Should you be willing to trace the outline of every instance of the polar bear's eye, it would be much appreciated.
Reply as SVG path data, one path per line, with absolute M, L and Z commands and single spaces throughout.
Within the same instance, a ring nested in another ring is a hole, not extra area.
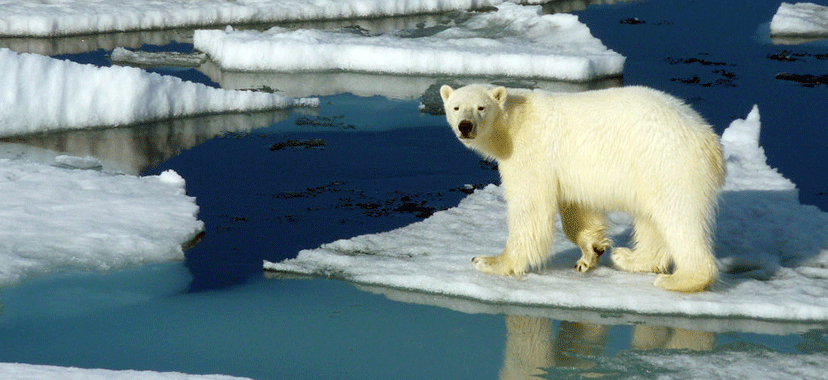
M 478 111 L 483 111 L 485 108 L 486 107 L 480 106 L 476 109 L 478 109 Z
M 459 111 L 460 106 L 459 108 L 459 106 L 455 106 L 454 109 L 455 111 Z

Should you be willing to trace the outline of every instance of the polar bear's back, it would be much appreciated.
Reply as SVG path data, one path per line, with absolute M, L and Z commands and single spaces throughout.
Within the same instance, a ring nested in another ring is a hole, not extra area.
M 514 91 L 516 106 L 510 125 L 526 125 L 525 130 L 515 132 L 522 138 L 543 146 L 559 181 L 564 188 L 579 189 L 582 194 L 569 194 L 581 200 L 606 197 L 610 192 L 622 196 L 621 188 L 651 188 L 653 183 L 675 182 L 689 186 L 698 186 L 702 183 L 711 189 L 720 187 L 724 177 L 724 166 L 719 139 L 710 126 L 699 114 L 679 99 L 654 89 L 633 86 L 575 93 L 552 93 L 541 91 Z M 632 199 L 617 199 L 622 203 L 629 203 Z M 658 194 L 647 194 L 660 199 Z M 594 181 L 586 185 L 585 180 Z

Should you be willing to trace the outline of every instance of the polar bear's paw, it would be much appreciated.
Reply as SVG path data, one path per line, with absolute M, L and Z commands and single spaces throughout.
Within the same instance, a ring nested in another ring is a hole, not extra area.
M 526 270 L 526 265 L 515 265 L 515 263 L 511 261 L 503 259 L 503 255 L 499 256 L 478 256 L 473 258 L 472 261 L 474 268 L 479 271 L 485 273 L 501 275 L 510 275 L 519 276 L 524 274 Z
M 615 248 L 612 252 L 612 260 L 615 266 L 622 270 L 636 272 L 634 260 L 632 259 L 633 251 L 628 248 Z
M 588 251 L 582 251 L 582 257 L 576 262 L 575 269 L 579 272 L 584 273 L 597 266 L 600 257 L 611 245 L 611 241 L 605 238 L 599 243 L 590 245 L 591 249 Z
M 715 277 L 696 274 L 677 274 L 659 274 L 652 285 L 666 290 L 685 293 L 700 292 L 705 290 L 715 282 Z

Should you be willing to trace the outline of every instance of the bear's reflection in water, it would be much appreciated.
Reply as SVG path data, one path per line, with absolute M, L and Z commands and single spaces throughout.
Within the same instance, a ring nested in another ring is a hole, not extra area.
M 547 372 L 546 368 L 561 367 L 587 370 L 596 366 L 597 362 L 589 359 L 602 356 L 607 342 L 607 333 L 609 326 L 586 322 L 576 322 L 560 321 L 556 335 L 552 321 L 547 318 L 506 315 L 507 341 L 505 346 L 504 361 L 500 374 L 500 379 L 540 379 Z M 680 349 L 702 351 L 712 350 L 716 335 L 711 332 L 700 332 L 662 326 L 636 325 L 634 329 L 630 348 L 637 350 L 666 349 Z M 605 373 L 581 373 L 584 378 L 601 378 Z

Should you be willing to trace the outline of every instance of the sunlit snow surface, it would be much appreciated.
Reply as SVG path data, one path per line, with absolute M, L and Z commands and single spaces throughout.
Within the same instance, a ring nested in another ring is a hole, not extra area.
M 167 119 L 200 114 L 285 108 L 296 106 L 318 106 L 318 99 L 293 99 L 281 95 L 247 91 L 229 91 L 154 73 L 131 67 L 99 67 L 60 60 L 33 54 L 21 54 L 0 47 L 0 135 L 13 135 L 52 130 L 124 125 L 160 119 Z
M 380 17 L 443 12 L 499 5 L 504 0 L 408 0 L 404 1 L 370 0 L 203 0 L 196 1 L 184 0 L 121 0 L 117 1 L 95 0 L 38 0 L 32 1 L 0 0 L 0 35 L 13 36 L 50 36 L 117 31 L 159 29 L 210 25 L 305 20 L 338 19 L 364 17 Z M 525 0 L 520 3 L 542 3 L 537 0 Z
M 243 378 L 220 375 L 191 375 L 173 372 L 133 371 L 135 370 L 118 371 L 99 369 L 89 369 L 10 363 L 0 363 L 0 372 L 5 378 L 16 379 L 31 379 L 48 380 L 52 379 L 69 380 L 242 380 Z
M 477 14 L 465 22 L 431 36 L 414 38 L 392 35 L 368 36 L 353 33 L 312 30 L 292 30 L 276 27 L 264 32 L 224 30 L 197 30 L 194 36 L 195 49 L 205 52 L 224 69 L 251 71 L 345 71 L 405 74 L 490 75 L 549 78 L 576 81 L 583 81 L 622 74 L 625 57 L 605 47 L 576 16 L 568 14 L 540 15 L 541 6 L 521 6 L 505 2 L 497 11 Z
M 297 258 L 277 263 L 265 262 L 265 269 L 335 278 L 363 284 L 377 285 L 466 298 L 490 303 L 629 311 L 637 313 L 740 317 L 789 320 L 828 320 L 828 215 L 813 207 L 799 204 L 795 186 L 766 164 L 764 152 L 758 144 L 760 123 L 758 107 L 754 107 L 746 119 L 734 121 L 724 133 L 723 141 L 729 173 L 721 196 L 716 249 L 723 275 L 713 291 L 695 294 L 675 294 L 651 286 L 656 275 L 622 272 L 612 268 L 605 257 L 596 269 L 584 275 L 572 269 L 581 252 L 565 238 L 558 221 L 554 254 L 544 270 L 518 278 L 487 275 L 474 271 L 469 259 L 480 254 L 499 254 L 507 237 L 504 201 L 500 187 L 491 185 L 468 196 L 457 207 L 437 213 L 424 221 L 385 233 L 360 236 L 327 244 L 317 249 L 301 251 Z M 622 214 L 610 214 L 610 232 L 618 245 L 628 244 L 630 218 Z
M 812 36 L 828 36 L 828 7 L 811 3 L 782 3 L 771 20 L 770 29 L 772 35 L 789 35 Z
M 31 275 L 68 268 L 112 269 L 131 265 L 184 259 L 182 246 L 196 237 L 203 229 L 203 223 L 197 219 L 198 208 L 194 198 L 185 195 L 185 180 L 175 172 L 168 171 L 156 176 L 141 177 L 115 174 L 100 170 L 101 163 L 95 159 L 64 156 L 56 156 L 51 165 L 31 160 L 13 146 L 1 145 L 0 150 L 0 262 L 0 286 L 7 286 L 23 280 Z

